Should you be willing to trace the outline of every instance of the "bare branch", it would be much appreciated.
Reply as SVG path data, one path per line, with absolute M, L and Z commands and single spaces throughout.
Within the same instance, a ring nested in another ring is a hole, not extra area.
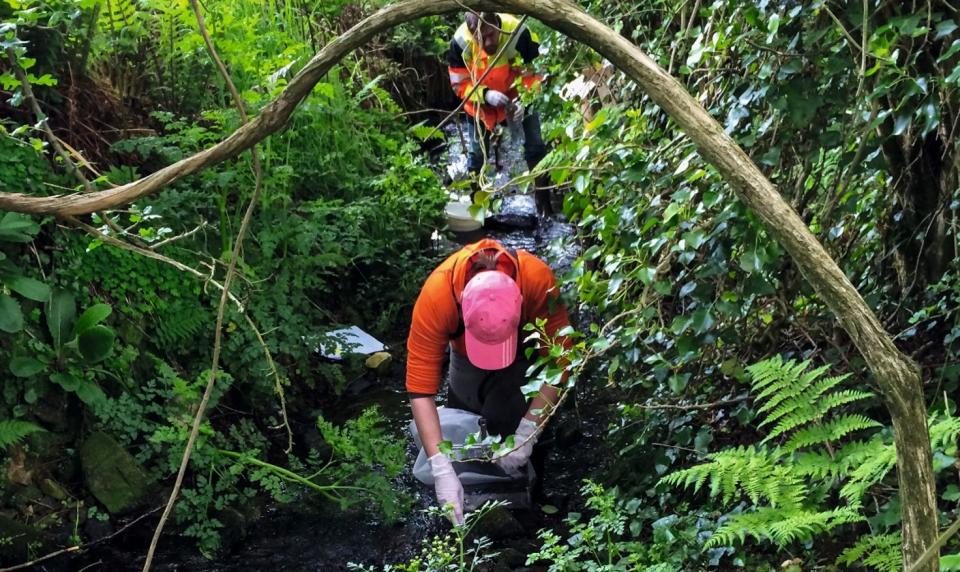
M 202 220 L 201 224 L 192 230 L 183 233 L 179 235 L 162 240 L 149 246 L 152 251 L 171 243 L 192 236 L 207 226 L 207 222 Z

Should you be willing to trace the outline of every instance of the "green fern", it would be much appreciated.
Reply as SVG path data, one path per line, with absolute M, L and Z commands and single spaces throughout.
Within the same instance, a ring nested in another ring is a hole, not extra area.
M 828 532 L 841 525 L 864 520 L 859 502 L 863 492 L 886 475 L 886 448 L 879 436 L 867 441 L 842 442 L 854 433 L 882 427 L 879 423 L 861 414 L 841 412 L 841 407 L 873 397 L 872 393 L 838 387 L 850 376 L 826 376 L 828 367 L 810 368 L 809 362 L 784 361 L 776 357 L 747 367 L 759 412 L 763 417 L 760 426 L 773 426 L 767 437 L 758 446 L 743 446 L 708 455 L 707 462 L 666 476 L 661 482 L 692 488 L 695 492 L 707 486 L 710 496 L 729 504 L 745 497 L 754 505 L 747 512 L 733 515 L 711 537 L 708 546 L 731 545 L 750 537 L 782 546 Z M 835 485 L 851 477 L 850 495 L 846 496 L 849 506 L 829 509 L 823 506 Z M 785 444 L 778 447 L 767 445 L 776 438 Z
M 880 423 L 861 415 L 852 414 L 839 416 L 821 424 L 812 425 L 799 430 L 789 438 L 784 447 L 786 451 L 793 451 L 814 445 L 830 442 L 836 442 L 851 433 L 866 429 L 883 427 Z
M 180 303 L 172 306 L 156 319 L 154 326 L 154 338 L 161 347 L 175 347 L 195 339 L 210 323 L 210 316 L 195 305 L 184 304 Z
M 861 537 L 855 545 L 843 551 L 837 559 L 835 563 L 847 565 L 860 564 L 868 566 L 881 572 L 898 572 L 902 567 L 901 534 L 868 535 Z
M 799 474 L 804 477 L 828 480 L 846 479 L 854 468 L 861 466 L 869 460 L 884 454 L 887 445 L 882 439 L 875 437 L 868 441 L 857 441 L 848 443 L 832 454 L 827 451 L 808 451 L 800 452 L 795 455 L 795 467 Z
M 796 541 L 806 541 L 846 524 L 864 521 L 863 502 L 869 490 L 889 476 L 896 465 L 896 451 L 889 434 L 876 431 L 866 440 L 849 440 L 853 434 L 883 427 L 863 414 L 842 412 L 843 407 L 873 397 L 869 392 L 840 388 L 848 375 L 826 377 L 827 367 L 809 369 L 809 362 L 784 361 L 777 357 L 746 367 L 752 378 L 751 384 L 762 419 L 760 425 L 773 427 L 761 444 L 730 449 L 708 455 L 707 462 L 666 476 L 660 482 L 699 490 L 707 488 L 711 497 L 721 499 L 727 506 L 746 497 L 753 505 L 743 512 L 729 515 L 706 543 L 707 548 L 741 543 L 751 538 L 783 547 Z M 882 572 L 899 570 L 901 565 L 900 534 L 864 536 L 837 559 L 837 564 L 862 566 Z M 932 449 L 953 456 L 960 433 L 960 417 L 942 416 L 928 419 Z M 836 508 L 825 506 L 838 493 L 848 506 Z M 775 439 L 782 443 L 778 448 L 768 444 Z
M 953 572 L 960 571 L 960 554 L 953 554 L 949 555 L 944 555 L 940 557 L 940 568 L 941 572 Z
M 880 426 L 865 417 L 834 413 L 836 409 L 844 405 L 873 397 L 872 393 L 854 390 L 832 391 L 850 375 L 823 377 L 828 370 L 827 366 L 808 370 L 810 362 L 783 361 L 781 357 L 777 356 L 747 367 L 752 379 L 751 384 L 758 401 L 766 401 L 758 407 L 758 413 L 765 414 L 761 427 L 776 423 L 774 427 L 763 442 L 769 441 L 804 427 L 786 443 L 785 450 L 790 451 L 815 444 L 835 441 L 855 431 Z M 824 417 L 832 416 L 831 422 L 824 424 Z
M 44 431 L 44 429 L 35 424 L 29 422 L 18 420 L 0 420 L 0 448 L 5 448 L 10 445 L 18 443 L 24 438 L 32 433 Z
M 850 500 L 860 500 L 872 486 L 882 480 L 894 467 L 896 463 L 896 453 L 893 445 L 884 443 L 879 439 L 874 439 L 877 443 L 873 455 L 866 458 L 848 474 L 848 480 L 839 492 L 841 496 Z
M 733 515 L 710 537 L 706 544 L 706 548 L 726 546 L 745 541 L 747 536 L 763 541 L 771 541 L 781 548 L 793 542 L 809 540 L 815 535 L 827 532 L 841 525 L 865 520 L 858 506 L 832 509 L 828 511 L 818 511 L 800 508 L 789 510 L 779 508 L 767 507 L 748 513 Z
M 740 447 L 708 455 L 709 462 L 670 474 L 661 479 L 664 483 L 689 487 L 698 491 L 709 478 L 710 497 L 721 496 L 724 503 L 730 503 L 744 494 L 756 505 L 765 500 L 773 507 L 795 509 L 799 507 L 808 493 L 806 485 L 783 461 L 779 450 L 770 451 L 764 447 Z
M 876 437 L 870 441 L 852 466 L 850 471 L 847 475 L 847 481 L 840 492 L 841 496 L 850 500 L 860 500 L 870 488 L 888 475 L 894 468 L 896 464 L 896 452 L 894 444 Z M 934 450 L 941 450 L 954 446 L 960 433 L 960 417 L 945 417 L 939 418 L 931 417 L 928 421 L 931 445 Z
M 932 449 L 944 449 L 956 445 L 957 438 L 960 436 L 960 417 L 951 417 L 940 418 L 939 420 L 932 418 L 928 422 Z

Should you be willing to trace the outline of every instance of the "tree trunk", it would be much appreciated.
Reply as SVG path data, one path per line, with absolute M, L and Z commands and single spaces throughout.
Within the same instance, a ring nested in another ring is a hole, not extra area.
M 140 180 L 117 188 L 85 195 L 35 197 L 0 192 L 0 208 L 20 212 L 56 214 L 82 214 L 118 206 L 154 192 L 176 180 L 234 156 L 283 127 L 296 107 L 335 63 L 375 35 L 398 24 L 421 17 L 458 11 L 467 6 L 476 10 L 496 10 L 528 14 L 595 49 L 632 78 L 688 133 L 705 159 L 715 166 L 742 199 L 764 222 L 769 232 L 782 244 L 804 276 L 837 317 L 865 359 L 883 393 L 896 433 L 898 473 L 902 503 L 904 561 L 913 562 L 938 538 L 934 480 L 922 388 L 917 366 L 897 348 L 854 287 L 789 205 L 743 151 L 683 86 L 632 44 L 567 0 L 409 0 L 385 7 L 324 47 L 260 115 L 218 144 Z M 924 570 L 937 570 L 936 558 Z
M 953 145 L 945 140 L 940 131 L 946 132 L 945 127 L 921 137 L 916 133 L 920 126 L 913 126 L 899 137 L 891 135 L 894 120 L 888 119 L 880 129 L 885 139 L 882 148 L 888 167 L 895 204 L 892 210 L 893 218 L 889 223 L 892 233 L 889 242 L 894 244 L 895 254 L 899 259 L 898 283 L 903 299 L 941 279 L 953 257 L 953 240 L 947 233 L 951 211 L 947 206 L 955 190 L 952 161 Z M 949 115 L 944 113 L 944 123 L 951 124 Z

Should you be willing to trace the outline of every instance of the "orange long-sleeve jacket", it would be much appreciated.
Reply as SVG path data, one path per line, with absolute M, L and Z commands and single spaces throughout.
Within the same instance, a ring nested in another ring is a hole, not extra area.
M 498 258 L 497 270 L 513 275 L 522 293 L 521 324 L 533 322 L 539 318 L 546 318 L 546 332 L 552 336 L 570 323 L 566 308 L 559 302 L 555 276 L 547 264 L 537 257 L 523 250 L 516 251 L 515 256 L 494 239 L 485 239 L 469 245 L 451 255 L 430 274 L 423 286 L 414 307 L 407 347 L 406 389 L 410 393 L 434 395 L 440 389 L 442 364 L 447 344 L 462 355 L 466 355 L 460 312 L 458 304 L 466 283 L 473 276 L 472 260 L 477 253 L 490 250 L 504 253 Z

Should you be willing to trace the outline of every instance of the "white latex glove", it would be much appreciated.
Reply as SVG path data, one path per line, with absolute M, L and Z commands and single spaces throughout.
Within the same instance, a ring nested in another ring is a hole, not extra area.
M 537 422 L 522 418 L 514 434 L 514 449 L 509 452 L 496 457 L 494 461 L 496 463 L 507 472 L 514 474 L 518 473 L 527 463 L 537 440 Z
M 512 121 L 519 123 L 523 121 L 524 117 L 524 109 L 519 100 L 511 102 L 510 112 Z
M 443 453 L 438 453 L 428 459 L 431 465 L 431 470 L 434 480 L 436 495 L 441 508 L 448 504 L 452 505 L 452 512 L 447 510 L 447 515 L 455 525 L 463 525 L 463 513 L 464 495 L 463 488 L 449 459 Z
M 487 104 L 496 107 L 503 107 L 509 105 L 510 99 L 507 95 L 499 91 L 491 89 L 485 89 L 484 98 Z

